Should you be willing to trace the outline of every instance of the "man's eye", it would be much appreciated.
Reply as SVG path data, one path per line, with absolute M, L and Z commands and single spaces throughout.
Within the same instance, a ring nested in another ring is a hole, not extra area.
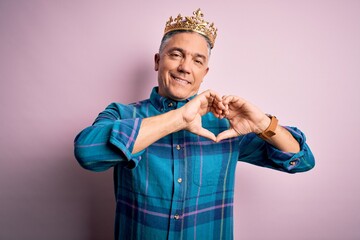
M 174 53 L 170 53 L 170 56 L 175 57 L 181 57 L 181 54 L 176 52 Z
M 200 60 L 195 60 L 196 63 L 199 64 L 203 65 L 203 62 Z

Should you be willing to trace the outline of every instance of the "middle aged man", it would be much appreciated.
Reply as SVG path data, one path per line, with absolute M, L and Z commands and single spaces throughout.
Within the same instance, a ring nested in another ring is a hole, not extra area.
M 75 156 L 84 168 L 95 171 L 103 171 L 113 166 L 116 201 L 115 239 L 233 239 L 233 203 L 235 172 L 236 162 L 240 161 L 291 173 L 306 171 L 314 167 L 314 157 L 306 144 L 304 134 L 296 128 L 279 126 L 276 118 L 265 114 L 252 104 L 237 96 L 221 96 L 211 90 L 196 95 L 200 86 L 209 69 L 208 64 L 211 49 L 214 45 L 216 30 L 213 24 L 205 23 L 201 11 L 197 9 L 191 17 L 170 18 L 165 27 L 165 32 L 159 51 L 155 56 L 155 69 L 158 73 L 158 86 L 153 89 L 149 99 L 131 104 L 112 103 L 98 116 L 93 125 L 83 130 L 75 139 Z

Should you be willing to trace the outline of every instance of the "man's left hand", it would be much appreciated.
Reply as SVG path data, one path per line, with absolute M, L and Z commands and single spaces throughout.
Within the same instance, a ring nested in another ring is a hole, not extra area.
M 263 132 L 270 124 L 270 118 L 265 115 L 261 110 L 247 101 L 241 98 L 236 96 L 231 95 L 229 96 L 223 96 L 222 101 L 226 108 L 224 115 L 230 122 L 230 129 L 224 131 L 219 134 L 216 139 L 217 142 L 221 141 L 221 140 L 247 134 L 252 132 L 259 133 Z

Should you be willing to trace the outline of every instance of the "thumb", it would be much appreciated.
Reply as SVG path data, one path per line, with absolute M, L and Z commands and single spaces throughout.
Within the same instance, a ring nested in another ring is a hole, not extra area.
M 220 142 L 222 140 L 230 138 L 239 136 L 239 135 L 235 130 L 231 128 L 231 129 L 226 130 L 218 134 L 216 138 L 216 142 Z
M 200 128 L 198 132 L 196 132 L 197 135 L 207 138 L 211 140 L 216 141 L 217 139 L 215 135 L 213 133 L 206 129 L 202 128 Z

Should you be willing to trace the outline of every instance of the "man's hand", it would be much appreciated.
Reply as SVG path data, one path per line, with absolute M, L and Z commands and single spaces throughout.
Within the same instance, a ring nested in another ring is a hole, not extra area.
M 193 133 L 210 139 L 216 142 L 217 138 L 213 133 L 206 129 L 202 127 L 201 116 L 205 115 L 206 113 L 211 112 L 218 118 L 223 118 L 224 116 L 225 107 L 222 101 L 222 99 L 218 94 L 211 90 L 207 90 L 197 96 L 188 103 L 182 108 L 178 109 L 182 111 L 182 116 L 185 125 L 183 129 L 187 130 Z
M 222 99 L 222 103 L 224 104 L 226 109 L 223 115 L 230 121 L 230 129 L 224 131 L 219 134 L 216 139 L 217 142 L 229 138 L 247 134 L 252 132 L 259 133 L 263 131 L 268 127 L 270 123 L 270 119 L 261 111 L 255 106 L 241 98 L 236 96 L 224 96 Z
M 211 111 L 215 116 L 220 118 L 224 117 L 223 112 L 224 114 L 225 107 L 220 96 L 216 93 L 210 90 L 208 90 L 200 94 L 182 107 L 178 109 L 161 114 L 156 116 L 145 118 L 142 121 L 140 129 L 134 145 L 132 153 L 136 153 L 144 149 L 161 138 L 174 132 L 182 130 L 187 130 L 193 133 L 210 139 L 216 142 L 216 136 L 208 130 L 202 127 L 201 116 Z
M 225 139 L 234 137 L 252 132 L 259 133 L 263 132 L 270 125 L 270 119 L 256 107 L 250 103 L 239 97 L 233 96 L 224 96 L 222 99 L 215 91 L 207 90 L 197 96 L 181 108 L 159 115 L 143 119 L 136 141 L 135 141 L 132 153 L 136 153 L 144 149 L 159 139 L 167 135 L 180 130 L 187 130 L 193 133 L 210 139 L 217 142 Z M 278 126 L 276 130 L 276 135 L 267 141 L 281 150 L 291 152 L 298 152 L 300 148 L 298 143 L 286 129 Z M 223 131 L 217 136 L 202 126 L 201 117 L 211 111 L 215 117 L 228 119 L 230 123 L 230 129 Z
M 230 121 L 230 129 L 224 131 L 219 134 L 216 139 L 217 142 L 222 141 L 221 140 L 247 134 L 253 132 L 257 134 L 261 133 L 269 126 L 271 121 L 269 117 L 265 115 L 262 111 L 250 103 L 239 97 L 235 96 L 225 96 L 222 98 L 222 102 L 225 106 L 226 111 L 222 114 Z M 280 150 L 283 151 L 296 153 L 300 151 L 300 147 L 299 144 L 291 134 L 284 128 L 278 125 L 276 129 L 275 128 L 276 135 L 270 139 L 266 141 Z

